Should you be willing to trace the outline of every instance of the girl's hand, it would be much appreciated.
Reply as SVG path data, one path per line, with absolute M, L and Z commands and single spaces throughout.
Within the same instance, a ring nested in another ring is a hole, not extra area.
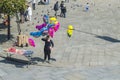
M 50 50 L 53 50 L 52 46 L 51 48 L 50 46 Z

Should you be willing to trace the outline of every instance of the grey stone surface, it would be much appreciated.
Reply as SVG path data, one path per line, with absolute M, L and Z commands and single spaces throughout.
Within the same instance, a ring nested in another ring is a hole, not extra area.
M 35 51 L 34 52 L 33 58 L 35 59 L 34 61 L 38 64 L 30 65 L 27 69 L 26 64 L 15 63 L 17 62 L 6 61 L 4 58 L 0 57 L 0 80 L 119 80 L 120 78 L 120 48 L 120 38 L 119 33 L 120 33 L 119 29 L 120 22 L 119 24 L 120 14 L 119 16 L 120 10 L 120 0 L 86 0 L 79 0 L 73 1 L 71 0 L 70 3 L 65 3 L 67 7 L 67 18 L 64 18 L 58 17 L 58 20 L 61 24 L 60 28 L 55 34 L 55 35 L 53 39 L 55 44 L 55 46 L 51 54 L 53 59 L 50 64 L 41 62 L 41 59 L 43 59 L 43 50 L 44 44 L 41 40 L 42 36 L 38 38 L 34 38 L 29 36 L 35 40 L 36 46 L 35 48 L 28 46 L 30 47 L 24 47 L 22 48 L 18 47 L 16 48 L 22 49 L 31 50 Z M 33 31 L 37 31 L 35 28 L 36 25 L 41 24 L 43 23 L 41 14 L 42 15 L 46 14 L 48 9 L 50 12 L 50 16 L 54 16 L 54 12 L 51 7 L 55 2 L 56 1 L 52 0 L 51 1 L 50 5 L 36 5 L 36 9 L 37 10 L 33 11 L 32 21 L 30 23 L 29 21 L 22 24 L 21 23 L 22 34 L 26 34 L 29 35 L 29 33 Z M 11 20 L 11 33 L 13 37 L 10 41 L 2 40 L 4 39 L 1 35 L 7 34 L 7 28 L 3 29 L 0 28 L 0 42 L 0 52 L 0 56 L 6 56 L 6 55 L 3 51 L 4 47 L 5 48 L 11 47 L 13 43 L 16 39 L 17 33 L 17 24 L 15 23 L 16 19 L 13 17 Z M 66 32 L 68 25 L 73 25 L 74 29 L 72 37 L 69 38 L 66 33 Z M 90 5 L 90 10 L 87 12 L 84 11 L 84 7 L 87 1 Z M 17 55 L 16 58 L 24 59 L 25 57 Z M 57 12 L 60 13 L 60 10 Z M 2 21 L 1 18 L 0 21 Z
M 8 74 L 4 71 L 5 70 L 0 69 L 0 76 L 4 76 Z

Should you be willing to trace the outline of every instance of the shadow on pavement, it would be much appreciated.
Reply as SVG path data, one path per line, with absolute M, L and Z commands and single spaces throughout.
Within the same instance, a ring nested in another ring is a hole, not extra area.
M 98 38 L 111 42 L 120 42 L 120 40 L 118 40 L 108 36 L 95 36 Z
M 36 62 L 34 61 L 39 61 L 43 62 L 44 60 L 44 59 L 37 57 L 32 58 L 32 62 L 33 63 L 29 64 L 29 61 L 25 60 L 18 59 L 14 58 L 9 58 L 8 56 L 8 58 L 1 56 L 0 57 L 4 58 L 2 59 L 4 60 L 0 60 L 0 63 L 8 64 L 13 65 L 15 65 L 15 67 L 20 68 L 24 68 L 24 66 L 27 67 L 29 67 L 29 65 L 35 65 L 38 63 Z M 55 58 L 51 58 L 51 61 L 56 61 L 56 59 Z
M 37 61 L 40 62 L 38 61 L 42 62 L 45 60 L 39 57 L 34 57 L 33 56 L 32 61 Z M 52 61 L 56 61 L 56 59 L 54 58 L 49 59 Z
M 32 60 L 24 60 L 11 57 L 0 56 L 0 57 L 4 59 L 2 60 L 0 60 L 0 63 L 2 63 L 14 65 L 19 68 L 23 68 L 25 65 L 28 69 L 29 65 L 36 65 L 37 63 Z
M 56 59 L 54 58 L 52 58 L 49 60 L 56 61 Z
M 7 26 L 6 26 L 2 23 L 0 23 L 0 31 L 2 31 L 2 30 L 7 28 Z
M 74 29 L 74 31 L 81 32 L 87 34 L 93 35 L 97 36 L 97 34 L 92 33 L 79 30 Z
M 38 61 L 43 62 L 45 60 L 39 57 L 34 57 L 33 56 L 32 61 Z
M 115 42 L 120 42 L 120 40 L 107 36 L 101 36 L 96 34 L 83 31 L 77 30 L 76 29 L 73 31 L 81 32 L 87 34 L 93 35 L 97 38 L 99 38 L 110 42 L 117 43 Z
M 5 60 L 1 60 L 0 63 L 2 63 L 14 65 L 19 68 L 24 68 L 22 67 L 27 66 L 27 63 L 22 63 L 10 60 L 4 59 Z
M 1 44 L 8 41 L 7 36 L 7 34 L 0 34 L 0 44 Z M 14 38 L 12 35 L 10 37 L 11 39 Z

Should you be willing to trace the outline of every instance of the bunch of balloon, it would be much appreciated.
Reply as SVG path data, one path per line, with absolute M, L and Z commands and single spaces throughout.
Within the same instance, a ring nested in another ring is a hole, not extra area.
M 53 38 L 54 37 L 54 33 L 59 29 L 60 25 L 60 24 L 55 17 L 48 18 L 50 17 L 48 15 L 44 15 L 43 17 L 43 21 L 44 23 L 40 25 L 36 25 L 36 29 L 38 29 L 38 31 L 36 32 L 31 32 L 30 35 L 34 37 L 40 37 L 40 36 L 45 34 L 49 35 Z

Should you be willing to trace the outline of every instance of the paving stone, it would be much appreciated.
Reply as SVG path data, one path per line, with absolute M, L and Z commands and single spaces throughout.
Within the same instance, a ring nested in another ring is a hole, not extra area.
M 1 78 L 2 76 L 6 76 L 7 74 L 4 70 L 0 69 L 0 74 Z
M 3 58 L 0 58 L 0 80 L 39 80 L 37 79 L 44 80 L 96 80 L 119 80 L 120 78 L 119 74 L 120 74 L 120 61 L 119 57 L 120 57 L 119 51 L 120 53 L 119 44 L 120 44 L 119 27 L 120 23 L 119 22 L 120 15 L 119 6 L 120 3 L 119 0 L 113 1 L 115 0 L 107 0 L 103 2 L 102 0 L 94 0 L 88 1 L 90 4 L 90 9 L 88 12 L 84 12 L 84 7 L 87 1 L 79 0 L 74 1 L 72 0 L 68 3 L 65 3 L 65 4 L 67 8 L 67 18 L 64 18 L 58 17 L 58 20 L 61 24 L 60 29 L 56 32 L 55 33 L 55 37 L 53 38 L 55 45 L 55 46 L 52 52 L 52 58 L 56 58 L 56 62 L 52 61 L 51 64 L 44 64 L 40 61 L 34 60 L 39 64 L 35 65 L 30 65 L 30 67 L 25 69 L 25 65 L 21 65 L 13 62 L 9 63 L 10 62 L 5 62 Z M 39 25 L 43 23 L 42 17 L 48 10 L 50 11 L 50 15 L 53 16 L 54 14 L 54 10 L 50 10 L 52 9 L 55 2 L 54 0 L 50 0 L 51 3 L 48 5 L 36 5 L 36 10 L 33 11 L 32 22 L 26 22 L 22 24 L 21 25 L 22 34 L 26 34 L 29 35 L 29 33 L 33 31 L 37 31 L 35 28 L 36 25 Z M 32 56 L 37 58 L 40 60 L 43 58 L 43 50 L 44 44 L 45 43 L 40 40 L 43 36 L 42 36 L 38 38 L 32 38 L 35 40 L 36 46 L 35 48 L 31 47 L 27 47 L 19 48 L 20 49 L 32 50 L 36 53 Z M 11 20 L 11 33 L 14 38 L 16 38 L 18 31 L 17 33 L 17 28 L 16 19 L 14 16 Z M 8 41 L 6 42 L 1 44 L 1 41 L 0 44 L 0 56 L 2 53 L 2 49 L 5 48 L 10 47 L 13 43 L 13 41 Z M 72 25 L 75 29 L 74 31 L 73 29 L 73 34 L 70 38 L 68 37 L 66 32 L 68 25 Z M 6 34 L 7 30 L 8 29 L 4 29 L 4 30 L 0 28 L 0 41 L 2 40 L 1 36 L 2 34 Z M 58 14 L 60 14 L 60 10 L 59 9 Z M 36 20 L 33 18 L 37 18 Z M 51 9 L 48 8 L 51 7 Z M 2 21 L 1 18 L 0 21 Z

